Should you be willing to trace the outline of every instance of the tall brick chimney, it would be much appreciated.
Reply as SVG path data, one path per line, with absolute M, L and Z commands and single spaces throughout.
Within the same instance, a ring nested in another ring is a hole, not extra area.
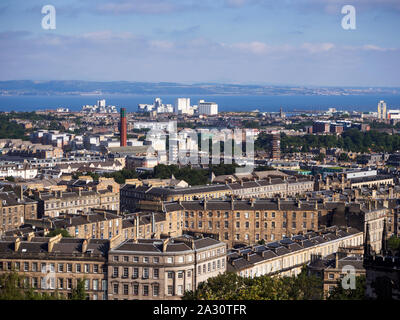
M 126 112 L 126 108 L 121 108 L 120 117 L 120 146 L 123 147 L 127 146 L 127 125 Z

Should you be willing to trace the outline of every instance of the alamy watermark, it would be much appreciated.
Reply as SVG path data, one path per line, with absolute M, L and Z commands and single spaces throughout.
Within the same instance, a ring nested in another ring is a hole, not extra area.
M 356 271 L 353 265 L 347 265 L 342 268 L 342 274 L 344 274 L 344 277 L 343 277 L 341 282 L 342 288 L 346 290 L 350 289 L 352 290 L 356 289 Z
M 341 13 L 345 15 L 342 19 L 341 24 L 342 28 L 345 30 L 355 30 L 356 28 L 356 9 L 354 6 L 350 5 L 346 5 L 342 7 Z
M 56 10 L 54 6 L 52 5 L 46 5 L 42 7 L 41 13 L 46 15 L 42 18 L 42 20 L 41 25 L 44 30 L 52 30 L 56 29 Z

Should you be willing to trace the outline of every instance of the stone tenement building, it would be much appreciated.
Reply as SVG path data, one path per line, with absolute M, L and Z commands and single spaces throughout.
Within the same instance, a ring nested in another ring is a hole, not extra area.
M 0 240 L 0 274 L 11 272 L 13 270 L 19 273 L 23 278 L 24 283 L 31 286 L 36 291 L 54 294 L 56 290 L 65 297 L 71 297 L 72 289 L 77 287 L 78 279 L 84 279 L 85 287 L 87 294 L 87 298 L 93 300 L 102 299 L 107 300 L 107 254 L 110 244 L 110 240 L 62 238 L 61 235 L 52 238 L 44 237 L 46 238 L 34 237 L 30 233 L 26 237 L 22 238 L 6 237 Z
M 350 248 L 363 245 L 363 232 L 353 228 L 339 228 L 335 226 L 318 231 L 307 232 L 290 238 L 286 238 L 276 242 L 267 243 L 264 245 L 257 245 L 231 250 L 227 257 L 228 264 L 227 271 L 235 272 L 241 276 L 248 277 L 252 277 L 264 275 L 277 276 L 289 276 L 298 275 L 304 265 L 315 260 L 332 254 L 336 252 L 341 248 Z
M 318 229 L 319 225 L 319 220 L 334 208 L 340 204 L 336 203 L 328 203 L 313 201 L 303 201 L 282 200 L 278 198 L 274 200 L 205 200 L 173 202 L 164 204 L 164 212 L 168 214 L 180 212 L 184 215 L 184 228 L 185 232 L 196 234 L 204 234 L 218 239 L 227 243 L 229 247 L 239 244 L 253 244 L 262 239 L 269 241 L 279 240 L 286 236 L 294 235 L 304 231 Z
M 53 218 L 32 219 L 24 221 L 27 228 L 29 226 L 42 234 L 46 233 L 51 230 L 60 229 L 66 229 L 71 236 L 79 238 L 86 238 L 109 239 L 121 234 L 121 240 L 136 239 L 145 239 L 174 237 L 181 236 L 183 229 L 182 213 L 178 212 L 167 214 L 159 212 L 153 213 L 139 212 L 122 216 L 115 211 L 103 209 L 91 209 L 90 213 L 80 214 L 68 214 Z M 24 231 L 21 229 L 13 229 L 14 233 L 9 232 L 8 234 L 13 234 L 17 235 L 19 231 Z
M 108 298 L 112 300 L 137 299 L 155 300 L 168 299 L 180 299 L 186 290 L 194 290 L 199 283 L 226 271 L 226 244 L 210 238 L 196 239 L 185 236 L 160 240 L 153 239 L 149 240 L 128 240 L 109 251 L 108 274 Z
M 121 210 L 149 209 L 155 210 L 161 206 L 161 202 L 180 201 L 188 201 L 200 199 L 217 199 L 230 196 L 247 199 L 254 198 L 269 198 L 277 196 L 284 197 L 299 195 L 305 192 L 314 190 L 314 181 L 303 177 L 288 177 L 284 176 L 280 178 L 274 178 L 268 177 L 264 180 L 260 180 L 236 183 L 217 184 L 182 188 L 167 188 L 147 186 L 139 186 L 128 184 L 124 185 L 121 189 Z
M 122 216 L 118 215 L 116 211 L 101 209 L 91 209 L 90 212 L 83 214 L 67 214 L 53 218 L 46 218 L 39 220 L 27 220 L 26 224 L 47 230 L 63 229 L 68 231 L 71 236 L 76 238 L 93 239 L 110 239 L 122 234 L 123 227 Z
M 395 219 L 394 221 L 393 216 L 388 207 L 389 206 L 387 201 L 370 201 L 362 203 L 351 203 L 346 205 L 344 212 L 341 212 L 340 208 L 333 213 L 331 217 L 331 224 L 336 225 L 345 225 L 354 227 L 359 230 L 366 231 L 368 225 L 369 230 L 370 242 L 373 250 L 380 251 L 382 242 L 382 234 L 385 221 L 390 221 L 390 226 L 391 230 L 394 230 Z
M 394 230 L 397 219 L 397 213 L 392 213 L 387 201 L 372 201 L 361 203 L 348 203 L 341 201 L 328 201 L 316 199 L 309 200 L 284 200 L 278 199 L 228 200 L 205 200 L 172 202 L 163 204 L 163 212 L 168 214 L 183 215 L 183 232 L 190 234 L 202 234 L 226 242 L 230 248 L 236 245 L 252 245 L 260 240 L 269 241 L 275 241 L 310 230 L 317 230 L 324 226 L 346 226 L 355 228 L 364 232 L 368 221 L 370 226 L 371 242 L 374 249 L 379 250 L 381 243 L 381 235 L 385 218 L 391 230 Z
M 149 213 L 145 212 L 139 212 L 125 215 L 122 221 L 123 225 L 123 237 L 125 240 L 130 239 L 142 239 L 161 238 L 181 236 L 183 231 L 183 213 L 179 212 L 172 213 L 167 215 L 161 212 L 153 212 Z
M 362 245 L 358 251 L 362 254 L 352 254 L 351 252 L 347 253 L 341 248 L 335 253 L 322 258 L 320 258 L 310 262 L 307 266 L 308 274 L 317 276 L 323 281 L 323 287 L 324 297 L 328 297 L 330 293 L 337 285 L 337 281 L 343 278 L 352 267 L 355 272 L 355 276 L 365 275 L 365 270 L 363 266 Z
M 7 192 L 0 192 L 0 236 L 7 231 L 16 229 L 24 224 L 25 219 L 35 219 L 37 216 L 37 202 L 27 197 L 22 194 L 22 189 L 19 187 L 19 191 L 15 192 L 11 191 Z
M 36 192 L 34 197 L 38 202 L 38 217 L 56 217 L 65 214 L 76 214 L 81 212 L 85 213 L 89 212 L 91 208 L 98 208 L 119 211 L 119 192 L 111 187 L 110 188 L 98 190 L 83 190 L 79 188 L 75 191 L 58 191 L 46 193 Z

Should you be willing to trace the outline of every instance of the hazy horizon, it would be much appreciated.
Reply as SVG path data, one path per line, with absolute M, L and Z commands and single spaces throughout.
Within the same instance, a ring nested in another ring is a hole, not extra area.
M 0 3 L 0 80 L 13 80 L 35 79 L 46 81 L 52 80 L 119 81 L 149 82 L 254 84 L 283 86 L 352 87 L 400 87 L 400 39 L 395 32 L 400 29 L 400 2 L 396 0 L 354 0 L 350 2 L 341 0 L 202 0 L 94 0 L 90 1 L 66 0 L 52 0 L 49 4 L 39 1 L 5 0 Z M 342 6 L 351 4 L 356 8 L 356 30 L 346 30 L 342 28 Z M 42 28 L 42 20 L 45 15 L 41 11 L 44 4 L 53 5 L 56 10 L 56 30 L 46 30 Z

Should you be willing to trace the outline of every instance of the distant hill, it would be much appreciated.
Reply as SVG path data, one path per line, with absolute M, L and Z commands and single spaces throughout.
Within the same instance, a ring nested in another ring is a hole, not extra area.
M 310 87 L 254 85 L 225 84 L 213 83 L 186 84 L 163 82 L 156 83 L 138 82 L 119 81 L 111 82 L 97 82 L 73 80 L 67 81 L 44 81 L 17 80 L 13 81 L 0 81 L 0 95 L 70 95 L 93 94 L 113 94 L 164 95 L 168 94 L 175 95 L 241 95 L 352 95 L 359 94 L 363 95 L 374 94 L 400 94 L 400 88 L 390 88 L 330 87 Z

